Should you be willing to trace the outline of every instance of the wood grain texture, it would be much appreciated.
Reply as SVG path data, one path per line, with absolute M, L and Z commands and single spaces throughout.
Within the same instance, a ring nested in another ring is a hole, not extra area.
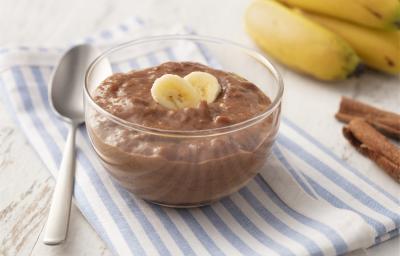
M 49 179 L 46 180 L 38 184 L 36 180 L 33 184 L 15 200 L 10 203 L 10 204 L 0 211 L 0 222 L 13 224 L 2 228 L 3 233 L 2 242 L 2 253 L 6 255 L 20 255 L 27 254 L 33 247 L 37 238 L 47 211 L 50 199 L 51 186 L 47 184 Z
M 151 22 L 159 24 L 181 23 L 192 27 L 200 34 L 220 37 L 233 40 L 244 44 L 253 45 L 245 34 L 242 24 L 242 14 L 249 1 L 245 0 L 170 0 L 166 1 L 158 0 L 61 0 L 57 1 L 47 0 L 34 1 L 30 0 L 0 0 L 0 47 L 16 45 L 52 46 L 83 37 L 100 29 L 117 23 L 135 15 L 142 17 Z M 110 254 L 101 240 L 85 220 L 74 205 L 72 209 L 68 241 L 61 246 L 44 246 L 40 239 L 40 235 L 47 213 L 49 199 L 54 186 L 54 181 L 36 154 L 31 148 L 16 124 L 5 109 L 4 103 L 0 102 L 0 255 L 106 255 Z M 311 133 L 334 152 L 366 174 L 377 183 L 400 195 L 400 188 L 388 177 L 377 169 L 375 165 L 355 152 L 341 136 L 341 124 L 335 120 L 333 116 L 337 109 L 342 95 L 355 98 L 396 112 L 400 111 L 399 76 L 387 76 L 371 71 L 359 78 L 355 78 L 339 83 L 323 83 L 295 73 L 277 65 L 284 77 L 286 87 L 283 108 L 284 114 Z M 396 238 L 367 251 L 371 255 L 395 256 L 400 249 L 400 239 Z M 314 113 L 310 120 L 310 110 Z
M 48 203 L 47 199 L 51 188 L 49 181 L 49 175 L 45 170 L 41 171 L 42 163 L 36 159 L 36 155 L 27 143 L 27 141 L 9 117 L 4 114 L 0 116 L 0 231 L 0 255 L 26 255 L 30 253 L 41 227 L 41 223 L 45 214 Z M 20 161 L 20 156 L 27 156 L 27 161 Z M 4 112 L 4 106 L 0 105 L 1 112 Z

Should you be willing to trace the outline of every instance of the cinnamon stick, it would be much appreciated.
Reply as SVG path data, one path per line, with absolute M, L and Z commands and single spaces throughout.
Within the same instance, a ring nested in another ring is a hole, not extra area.
M 353 119 L 358 117 L 362 118 L 371 125 L 382 133 L 388 136 L 397 140 L 400 140 L 400 115 L 395 113 L 379 109 L 366 104 L 346 97 L 342 97 L 340 108 L 338 112 L 335 116 L 338 120 L 343 122 L 348 123 Z
M 389 142 L 389 140 L 372 126 L 364 120 L 359 118 L 351 120 L 347 126 L 343 128 L 343 134 L 356 149 L 364 155 L 372 160 L 388 174 L 398 182 L 400 183 L 400 149 L 393 144 Z

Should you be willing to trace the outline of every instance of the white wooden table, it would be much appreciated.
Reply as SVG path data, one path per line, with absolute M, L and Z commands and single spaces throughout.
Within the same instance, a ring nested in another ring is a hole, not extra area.
M 218 36 L 246 44 L 251 44 L 243 29 L 242 22 L 243 11 L 248 4 L 247 0 L 204 0 L 200 1 L 192 0 L 129 0 L 68 0 L 63 1 L 41 0 L 0 0 L 0 46 L 25 45 L 51 46 L 87 35 L 99 29 L 119 22 L 131 16 L 136 15 L 161 23 L 174 23 L 178 22 L 191 26 L 200 34 Z M 40 237 L 49 206 L 49 202 L 54 185 L 54 180 L 5 109 L 4 103 L 0 102 L 0 256 L 5 255 L 111 255 L 104 244 L 83 217 L 77 208 L 73 205 L 68 241 L 60 246 L 50 247 L 43 245 Z M 326 84 L 306 78 L 279 67 L 284 76 L 286 83 L 284 106 L 284 114 L 305 128 L 332 150 L 344 159 L 369 175 L 378 183 L 400 193 L 400 186 L 389 182 L 389 178 L 377 170 L 376 166 L 356 153 L 341 136 L 341 125 L 333 119 L 333 115 L 338 106 L 340 95 L 347 95 L 367 101 L 395 111 L 400 112 L 400 84 L 399 77 L 391 77 L 371 72 L 360 78 L 336 84 Z M 400 255 L 400 239 L 396 238 L 367 250 L 368 255 Z M 310 117 L 309 112 L 313 111 L 314 115 Z

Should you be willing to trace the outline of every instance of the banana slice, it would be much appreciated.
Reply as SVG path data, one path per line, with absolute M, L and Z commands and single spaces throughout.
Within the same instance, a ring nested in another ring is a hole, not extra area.
M 184 77 L 184 79 L 190 83 L 196 90 L 200 96 L 201 100 L 204 100 L 208 102 L 206 103 L 212 103 L 217 97 L 221 90 L 221 87 L 218 82 L 217 78 L 210 74 L 205 72 L 195 71 L 196 72 L 192 72 Z
M 178 109 L 188 107 L 197 107 L 201 100 L 199 95 L 195 89 L 191 86 L 189 82 L 177 75 L 170 74 L 166 74 L 155 80 L 151 89 L 151 94 L 154 100 L 158 103 L 167 108 L 174 109 Z

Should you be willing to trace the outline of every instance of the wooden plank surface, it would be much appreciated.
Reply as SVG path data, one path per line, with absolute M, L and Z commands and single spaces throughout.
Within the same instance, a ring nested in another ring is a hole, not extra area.
M 243 0 L 205 0 L 199 1 L 167 0 L 129 0 L 64 0 L 60 1 L 44 0 L 37 1 L 27 0 L 12 1 L 8 0 L 0 0 L 0 46 L 23 45 L 52 46 L 85 36 L 99 29 L 119 22 L 136 14 L 158 24 L 180 23 L 192 26 L 199 34 L 218 36 L 246 44 L 251 44 L 242 28 L 242 14 L 249 1 Z M 40 235 L 46 217 L 54 181 L 5 108 L 4 103 L 0 101 L 0 256 L 5 255 L 111 255 L 104 244 L 83 217 L 77 208 L 73 206 L 68 240 L 64 245 L 51 247 L 43 245 Z M 383 185 L 390 184 L 388 189 L 400 192 L 399 188 L 388 182 L 389 177 L 377 171 L 376 166 L 356 153 L 342 138 L 340 132 L 341 125 L 334 120 L 333 113 L 337 110 L 340 95 L 345 95 L 368 101 L 392 110 L 399 111 L 400 94 L 399 85 L 399 77 L 391 77 L 372 72 L 359 79 L 354 79 L 335 85 L 322 83 L 291 72 L 280 66 L 286 82 L 286 93 L 284 101 L 284 114 L 305 128 L 341 157 L 372 177 L 378 183 Z M 400 249 L 400 239 L 396 238 L 366 251 L 371 255 L 395 255 Z M 323 102 L 315 101 L 315 94 L 325 98 Z M 310 119 L 311 110 L 313 114 Z

